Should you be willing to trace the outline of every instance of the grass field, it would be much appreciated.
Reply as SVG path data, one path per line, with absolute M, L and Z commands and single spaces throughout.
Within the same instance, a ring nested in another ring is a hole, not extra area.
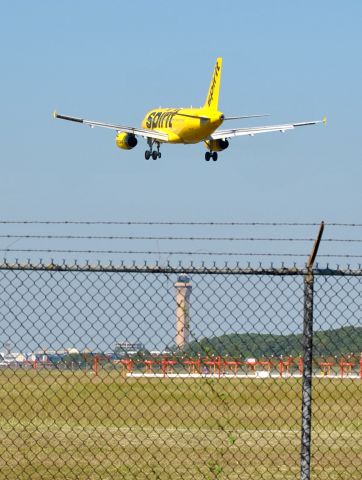
M 141 480 L 196 479 L 294 480 L 299 478 L 301 380 L 296 379 L 160 379 L 156 378 L 126 379 L 116 372 L 100 371 L 98 377 L 86 372 L 32 371 L 12 371 L 8 369 L 0 371 L 0 479 L 137 479 Z M 320 480 L 362 480 L 362 381 L 332 379 L 315 379 L 314 383 L 313 422 L 313 478 Z

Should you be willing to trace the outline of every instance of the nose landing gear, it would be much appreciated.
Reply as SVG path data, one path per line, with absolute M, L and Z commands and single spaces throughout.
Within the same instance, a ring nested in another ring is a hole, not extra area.
M 149 146 L 149 150 L 146 150 L 145 153 L 145 159 L 148 160 L 152 157 L 153 160 L 156 160 L 157 158 L 161 158 L 160 145 L 160 143 L 156 141 L 150 140 L 152 139 L 147 139 L 147 142 Z M 153 150 L 152 148 L 154 143 L 156 144 L 157 150 Z
M 218 153 L 214 151 L 215 152 L 207 151 L 205 154 L 205 160 L 208 161 L 212 158 L 213 161 L 217 161 L 218 157 Z

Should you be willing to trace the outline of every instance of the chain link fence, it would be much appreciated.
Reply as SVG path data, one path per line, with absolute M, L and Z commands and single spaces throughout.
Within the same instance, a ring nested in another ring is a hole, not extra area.
M 313 322 L 313 349 L 310 378 L 305 377 L 306 332 L 303 328 L 306 311 L 305 284 L 307 272 L 302 269 L 152 267 L 4 264 L 0 266 L 0 341 L 4 346 L 0 355 L 0 479 L 178 479 L 189 480 L 214 479 L 291 480 L 308 477 L 308 469 L 303 473 L 303 448 L 310 448 L 311 479 L 346 480 L 362 478 L 362 271 L 314 270 L 312 305 L 307 306 Z M 304 380 L 312 382 L 311 445 L 302 422 Z

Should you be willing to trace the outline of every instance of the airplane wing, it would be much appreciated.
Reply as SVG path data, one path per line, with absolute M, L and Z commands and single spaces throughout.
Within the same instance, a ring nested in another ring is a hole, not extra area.
M 216 130 L 209 138 L 213 140 L 222 139 L 239 136 L 254 136 L 255 134 L 271 132 L 278 132 L 278 131 L 283 133 L 294 128 L 303 126 L 314 125 L 320 123 L 326 123 L 326 116 L 321 120 L 304 122 L 288 124 L 274 125 L 267 126 L 239 128 L 224 130 Z
M 83 119 L 77 117 L 73 117 L 59 114 L 57 112 L 53 112 L 53 117 L 56 118 L 71 121 L 88 125 L 92 128 L 95 127 L 101 127 L 110 129 L 114 130 L 118 132 L 123 132 L 130 133 L 146 138 L 151 138 L 159 141 L 166 142 L 168 141 L 168 136 L 166 133 L 155 130 L 151 130 L 131 127 L 113 124 L 111 124 Z

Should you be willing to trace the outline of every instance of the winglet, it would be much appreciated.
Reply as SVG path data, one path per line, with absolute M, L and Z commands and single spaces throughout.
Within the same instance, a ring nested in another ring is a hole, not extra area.
M 327 118 L 325 115 L 322 120 L 323 123 L 326 124 L 327 124 Z

